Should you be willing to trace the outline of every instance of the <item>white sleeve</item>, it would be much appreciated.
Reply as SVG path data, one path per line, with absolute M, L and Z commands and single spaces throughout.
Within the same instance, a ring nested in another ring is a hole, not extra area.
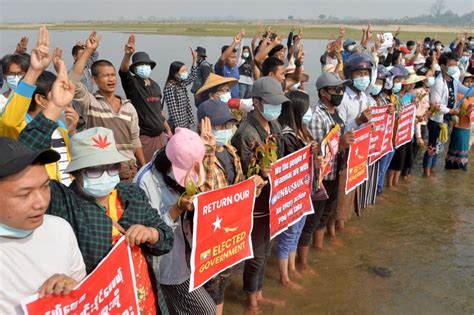
M 79 282 L 86 276 L 86 271 L 84 261 L 78 245 L 76 237 L 70 225 L 67 223 L 68 244 L 69 256 L 70 259 L 69 264 L 69 272 L 68 276 L 74 279 Z

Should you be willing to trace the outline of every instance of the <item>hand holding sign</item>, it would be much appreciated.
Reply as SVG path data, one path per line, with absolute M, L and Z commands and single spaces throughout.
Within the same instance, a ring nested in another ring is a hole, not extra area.
M 53 294 L 57 296 L 61 294 L 66 295 L 70 293 L 74 288 L 77 284 L 76 280 L 63 274 L 55 274 L 47 279 L 39 289 L 38 294 L 39 298 L 49 295 Z

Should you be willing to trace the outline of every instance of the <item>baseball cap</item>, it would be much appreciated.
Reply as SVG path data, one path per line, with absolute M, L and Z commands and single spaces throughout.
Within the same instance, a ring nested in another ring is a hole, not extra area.
M 201 186 L 204 180 L 204 176 L 205 176 L 203 164 L 202 164 L 205 152 L 204 143 L 198 134 L 186 128 L 176 128 L 175 133 L 170 139 L 166 147 L 166 155 L 172 165 L 173 174 L 177 183 L 181 186 L 185 188 L 185 180 L 187 175 L 193 168 L 197 161 L 200 165 L 200 174 L 199 176 L 201 180 L 197 186 Z M 197 174 L 192 174 L 196 182 L 197 182 Z
M 268 104 L 279 105 L 290 100 L 285 96 L 280 82 L 274 78 L 270 77 L 262 77 L 254 82 L 252 90 L 252 97 L 257 97 L 262 98 L 264 104 Z
M 0 137 L 0 159 L 0 179 L 17 173 L 23 170 L 33 163 L 38 163 L 43 165 L 56 162 L 60 159 L 60 154 L 51 149 L 41 150 L 35 151 L 31 149 L 24 144 L 17 140 L 3 137 Z
M 343 84 L 349 81 L 350 80 L 341 80 L 339 76 L 336 73 L 332 72 L 327 72 L 322 74 L 317 78 L 316 85 L 317 90 L 324 89 L 322 88 L 329 87 L 338 86 Z
M 236 123 L 238 122 L 231 113 L 227 104 L 219 100 L 209 100 L 200 104 L 197 112 L 197 116 L 199 121 L 207 116 L 209 118 L 213 126 L 217 125 L 221 125 L 226 123 L 232 121 Z

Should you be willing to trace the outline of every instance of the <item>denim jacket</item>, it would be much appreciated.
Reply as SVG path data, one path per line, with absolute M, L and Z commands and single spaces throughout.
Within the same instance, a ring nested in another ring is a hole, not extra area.
M 192 245 L 192 236 L 191 223 L 189 219 L 182 219 L 179 216 L 174 222 L 169 214 L 170 210 L 177 201 L 179 197 L 179 193 L 169 188 L 165 183 L 162 174 L 155 169 L 153 161 L 146 164 L 139 172 L 135 178 L 134 181 L 140 188 L 144 190 L 149 199 L 152 206 L 159 211 L 159 214 L 164 222 L 174 230 L 174 244 L 170 253 L 158 257 L 154 257 L 153 262 L 153 267 L 154 271 L 157 276 L 157 283 L 165 285 L 177 285 L 182 283 L 189 279 L 190 275 L 190 270 L 186 256 L 186 242 Z

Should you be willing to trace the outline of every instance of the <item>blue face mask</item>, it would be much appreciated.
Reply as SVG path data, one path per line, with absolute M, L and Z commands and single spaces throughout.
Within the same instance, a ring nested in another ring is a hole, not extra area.
M 93 197 L 104 197 L 110 194 L 116 186 L 120 181 L 120 175 L 110 176 L 105 170 L 101 177 L 97 178 L 89 178 L 84 173 L 83 180 L 83 188 L 85 192 L 89 195 Z
M 358 89 L 360 91 L 365 91 L 369 85 L 370 84 L 370 80 L 369 76 L 364 76 L 362 77 L 354 78 L 353 81 L 354 87 Z
M 223 146 L 229 142 L 233 135 L 233 130 L 231 129 L 226 129 L 224 130 L 213 130 L 213 132 L 216 142 L 217 145 L 222 146 Z
M 396 83 L 394 83 L 393 86 L 392 91 L 393 93 L 397 93 L 401 91 L 402 85 L 402 83 L 400 82 Z
M 373 94 L 374 96 L 378 95 L 381 92 L 382 88 L 382 86 L 380 85 L 373 85 L 370 92 L 372 96 Z
M 310 123 L 313 113 L 310 107 L 307 111 L 302 118 L 302 120 L 303 124 L 308 125 Z
M 138 76 L 144 79 L 148 79 L 150 77 L 152 70 L 150 65 L 140 65 L 136 67 L 135 72 Z
M 0 236 L 4 237 L 19 238 L 24 238 L 32 234 L 34 230 L 23 230 L 10 227 L 6 225 L 0 223 Z
M 21 79 L 22 78 L 18 75 L 8 75 L 7 77 L 6 75 L 6 80 L 7 84 L 12 90 L 16 90 Z
M 450 66 L 452 67 L 448 67 L 447 72 L 448 75 L 452 77 L 455 77 L 457 74 L 459 70 L 460 69 L 456 66 Z
M 279 117 L 281 113 L 282 106 L 280 103 L 279 105 L 263 104 L 264 107 L 263 112 L 262 114 L 267 121 L 271 121 L 275 120 Z
M 180 80 L 184 81 L 185 80 L 187 79 L 189 75 L 188 72 L 181 72 L 183 73 L 179 73 L 179 76 Z
M 428 77 L 427 82 L 428 86 L 431 87 L 435 84 L 435 78 L 433 77 Z
M 461 63 L 466 64 L 467 64 L 469 60 L 469 56 L 462 56 L 460 60 Z

